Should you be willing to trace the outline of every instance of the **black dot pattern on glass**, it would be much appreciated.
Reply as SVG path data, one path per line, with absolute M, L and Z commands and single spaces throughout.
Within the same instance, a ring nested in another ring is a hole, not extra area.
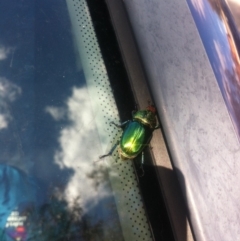
M 121 128 L 118 128 L 113 125 L 110 125 L 110 122 L 120 123 L 118 112 L 106 69 L 103 60 L 101 51 L 97 39 L 92 23 L 90 14 L 85 0 L 66 0 L 72 6 L 73 12 L 71 16 L 74 20 L 75 27 L 77 32 L 81 37 L 81 46 L 83 46 L 86 56 L 86 61 L 88 61 L 88 88 L 90 88 L 95 98 L 97 98 L 98 111 L 100 112 L 103 119 L 101 123 L 101 129 L 105 131 L 109 141 L 109 146 L 115 145 L 120 139 L 122 132 Z M 123 225 L 127 225 L 125 240 L 129 240 L 148 241 L 152 240 L 150 229 L 147 220 L 142 200 L 134 170 L 132 161 L 123 161 L 119 159 L 118 148 L 116 148 L 109 163 L 109 169 L 115 173 L 112 183 L 114 187 L 115 199 L 117 208 L 120 209 L 119 214 L 120 222 Z M 123 212 L 122 217 L 120 213 Z

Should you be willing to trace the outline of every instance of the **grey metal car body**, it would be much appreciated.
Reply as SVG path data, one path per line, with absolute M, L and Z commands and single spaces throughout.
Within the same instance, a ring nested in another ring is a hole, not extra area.
M 239 31 L 229 8 L 226 2 L 205 0 L 172 0 L 168 1 L 158 0 L 145 1 L 141 0 L 124 1 L 128 13 L 155 102 L 158 109 L 174 167 L 177 172 L 181 187 L 186 200 L 191 225 L 196 240 L 222 240 L 227 241 L 240 240 L 240 206 L 239 202 L 240 196 L 239 186 L 240 174 L 239 118 L 240 110 L 240 90 Z

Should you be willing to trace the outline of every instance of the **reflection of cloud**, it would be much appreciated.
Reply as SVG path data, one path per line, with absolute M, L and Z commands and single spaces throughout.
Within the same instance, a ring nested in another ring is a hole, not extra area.
M 219 67 L 220 71 L 224 71 L 227 67 L 227 61 L 225 55 L 224 56 L 223 52 L 221 48 L 221 44 L 218 41 L 214 40 L 213 41 L 214 45 L 217 55 L 218 58 L 220 62 L 220 66 Z
M 206 17 L 205 14 L 205 6 L 203 0 L 191 0 L 192 4 L 195 9 L 200 15 L 201 16 L 204 18 Z
M 2 129 L 7 128 L 8 124 L 6 115 L 0 114 L 0 129 Z
M 240 89 L 240 85 L 239 83 L 240 79 L 239 72 L 239 68 L 238 55 L 235 54 L 237 54 L 236 49 L 232 43 L 232 40 L 229 36 L 228 40 L 230 45 L 230 49 L 224 50 L 220 43 L 216 41 L 214 41 L 214 45 L 217 55 L 219 62 L 219 66 L 218 64 L 217 70 L 220 74 L 224 90 L 223 94 L 229 111 L 233 119 L 233 123 L 238 131 L 239 134 L 240 132 L 239 121 L 240 115 L 240 111 L 239 107 L 240 103 L 240 94 L 239 96 Z
M 227 0 L 228 5 L 233 16 L 234 20 L 239 32 L 240 32 L 240 0 Z
M 51 115 L 54 119 L 54 120 L 58 121 L 59 120 L 64 119 L 66 113 L 65 112 L 64 108 L 59 108 L 51 106 L 47 106 L 49 107 L 46 107 L 45 111 Z
M 223 86 L 224 84 L 226 91 L 226 96 L 229 100 L 231 98 L 230 93 L 230 86 L 228 86 L 228 78 L 225 73 L 226 70 L 228 69 L 226 55 L 225 55 L 220 43 L 218 41 L 214 40 L 213 41 L 214 45 L 217 55 L 218 61 L 220 62 L 218 66 L 216 67 L 218 68 L 217 71 L 221 74 Z
M 88 178 L 86 174 L 92 172 L 97 165 L 102 165 L 94 163 L 98 158 L 101 149 L 97 129 L 95 123 L 95 118 L 92 112 L 92 109 L 88 93 L 86 88 L 73 88 L 73 95 L 66 101 L 67 110 L 63 111 L 61 108 L 47 107 L 47 111 L 52 115 L 55 120 L 58 120 L 63 117 L 66 112 L 66 119 L 71 123 L 62 129 L 60 133 L 59 141 L 61 149 L 55 152 L 55 162 L 62 168 L 71 168 L 75 171 L 67 185 L 64 196 L 68 202 L 72 203 L 78 196 L 83 197 L 83 203 L 81 205 L 86 208 L 89 203 L 88 202 L 93 200 L 97 202 L 100 197 L 102 197 L 107 194 L 102 190 L 97 192 L 92 179 Z
M 0 77 L 0 129 L 2 129 L 7 128 L 8 124 L 8 122 L 11 118 L 11 116 L 9 108 L 9 103 L 15 101 L 15 100 L 21 93 L 21 88 L 14 84 L 10 82 L 10 81 L 3 77 Z
M 226 2 L 233 3 L 240 5 L 240 0 L 227 0 L 228 1 Z
M 8 101 L 13 102 L 21 93 L 21 88 L 14 84 L 10 82 L 10 81 L 3 77 L 0 77 L 0 98 L 5 100 Z
M 9 54 L 11 50 L 11 48 L 7 48 L 0 46 L 0 60 L 2 60 L 6 59 Z

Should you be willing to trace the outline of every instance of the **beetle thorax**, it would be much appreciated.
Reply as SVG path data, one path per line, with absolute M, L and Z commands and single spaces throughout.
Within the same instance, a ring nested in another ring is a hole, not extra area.
M 144 125 L 145 125 L 151 128 L 152 129 L 154 129 L 156 126 L 156 117 L 154 113 L 148 110 L 139 110 L 141 111 L 137 111 L 133 116 L 133 120 L 134 120 L 138 121 Z

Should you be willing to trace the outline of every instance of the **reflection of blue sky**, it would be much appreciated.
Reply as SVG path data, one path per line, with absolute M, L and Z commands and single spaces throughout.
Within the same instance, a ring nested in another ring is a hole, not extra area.
M 239 77 L 236 71 L 236 64 L 233 59 L 227 34 L 227 29 L 223 21 L 213 9 L 207 0 L 188 0 L 189 6 L 194 18 L 207 53 L 212 66 L 227 107 L 238 133 L 240 133 L 240 126 L 239 122 L 240 112 L 239 105 L 235 103 L 240 103 L 240 97 L 239 93 L 240 89 L 239 84 Z
M 85 80 L 73 42 L 70 23 L 67 13 L 65 1 L 39 1 L 26 0 L 26 1 L 11 0 L 6 2 L 4 6 L 0 4 L 0 13 L 1 17 L 0 26 L 0 148 L 0 163 L 4 166 L 12 166 L 22 170 L 26 175 L 33 176 L 45 201 L 49 203 L 54 192 L 69 202 L 80 196 L 81 205 L 86 215 L 93 217 L 93 223 L 111 218 L 113 224 L 119 222 L 115 209 L 110 207 L 115 205 L 108 180 L 103 180 L 97 190 L 93 179 L 87 178 L 88 174 L 103 164 L 94 162 L 102 152 L 96 127 L 96 120 L 92 110 Z M 16 203 L 18 198 L 23 194 L 21 185 L 11 190 L 11 185 L 7 187 L 4 179 L 1 184 L 5 187 L 5 191 L 12 195 L 6 203 L 12 201 Z M 23 181 L 16 179 L 17 175 L 12 175 L 13 180 Z M 3 204 L 2 209 L 8 205 Z M 118 225 L 114 228 L 118 231 Z

